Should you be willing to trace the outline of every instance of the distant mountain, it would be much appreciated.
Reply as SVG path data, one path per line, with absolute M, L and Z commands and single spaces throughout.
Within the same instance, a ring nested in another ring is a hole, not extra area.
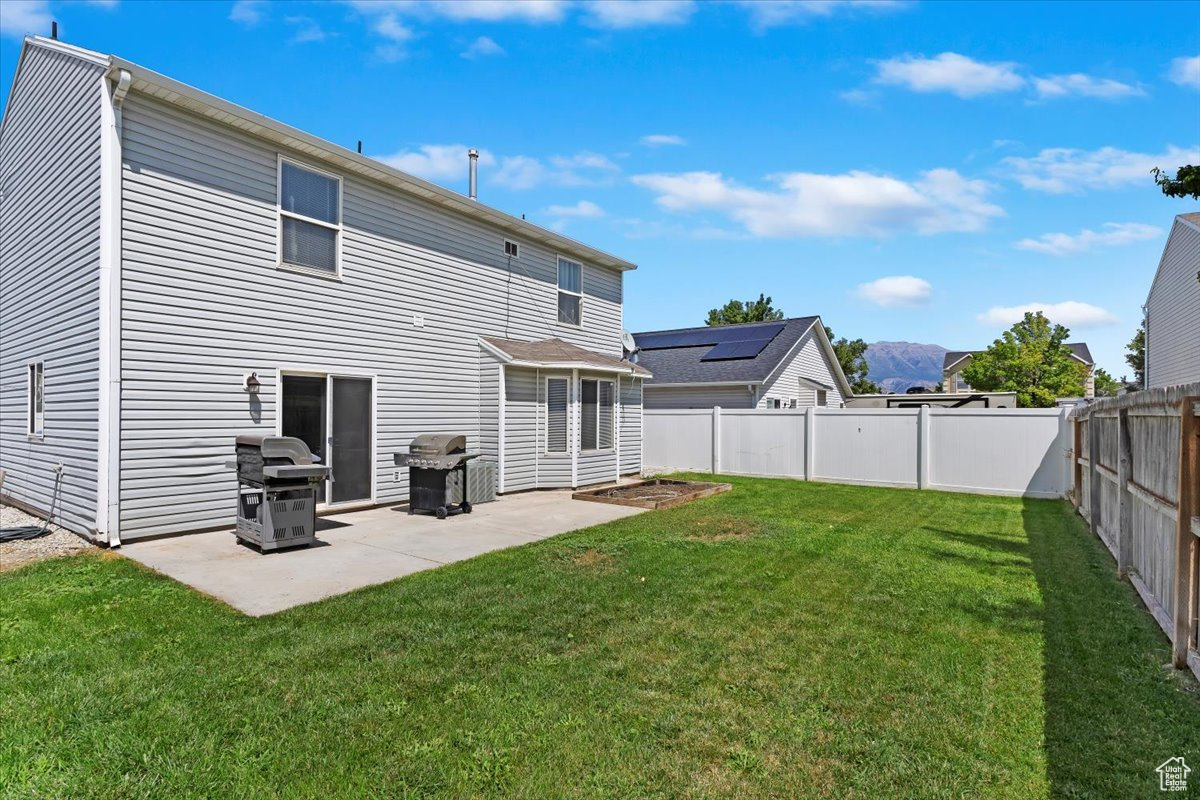
M 947 349 L 938 345 L 903 342 L 884 342 L 870 344 L 864 356 L 869 368 L 868 378 L 881 387 L 883 392 L 903 393 L 910 387 L 918 385 L 934 388 L 941 382 L 943 359 Z

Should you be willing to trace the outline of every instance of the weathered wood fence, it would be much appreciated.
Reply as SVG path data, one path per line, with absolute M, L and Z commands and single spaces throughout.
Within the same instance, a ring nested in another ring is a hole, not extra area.
M 1172 643 L 1175 667 L 1189 666 L 1200 678 L 1200 655 L 1198 651 L 1200 600 L 1200 383 L 1137 392 L 1123 397 L 1104 399 L 1072 412 L 1074 505 L 1115 557 L 1120 574 L 1128 578 Z

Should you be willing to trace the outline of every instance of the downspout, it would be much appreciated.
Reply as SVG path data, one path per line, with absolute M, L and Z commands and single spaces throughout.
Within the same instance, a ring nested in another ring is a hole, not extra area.
M 121 389 L 120 366 L 121 340 L 122 106 L 132 82 L 132 74 L 125 69 L 112 76 L 107 75 L 100 81 L 101 105 L 99 272 L 98 423 L 96 541 L 111 547 L 120 547 L 120 411 Z

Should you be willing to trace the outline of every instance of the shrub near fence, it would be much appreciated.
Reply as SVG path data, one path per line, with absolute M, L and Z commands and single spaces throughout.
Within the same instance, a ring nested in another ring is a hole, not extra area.
M 1175 667 L 1189 666 L 1200 678 L 1200 622 L 1200 443 L 1200 383 L 1137 392 L 1118 398 L 1102 400 L 1072 413 L 1074 452 L 1073 497 L 1077 509 L 1116 558 L 1120 574 L 1127 576 L 1172 642 Z
M 642 453 L 645 472 L 659 472 L 686 469 L 717 473 L 791 478 L 831 482 L 936 489 L 974 493 L 1056 498 L 1066 496 L 1070 486 L 1070 429 L 1065 423 L 1067 412 L 1054 409 L 873 409 L 715 410 L 645 410 Z

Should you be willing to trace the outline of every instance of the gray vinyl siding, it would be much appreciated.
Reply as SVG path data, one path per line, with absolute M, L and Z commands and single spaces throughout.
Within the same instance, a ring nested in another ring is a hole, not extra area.
M 764 409 L 771 398 L 780 398 L 785 406 L 794 398 L 799 408 L 816 406 L 816 390 L 801 383 L 801 377 L 832 387 L 827 393 L 827 407 L 839 408 L 844 400 L 834 376 L 833 367 L 813 328 L 799 340 L 793 353 L 773 380 L 763 386 L 757 406 Z
M 338 280 L 277 269 L 276 149 L 240 132 L 133 93 L 125 103 L 123 260 L 122 536 L 128 538 L 225 525 L 232 521 L 233 473 L 224 468 L 236 434 L 276 430 L 276 374 L 281 368 L 376 375 L 375 477 L 377 503 L 407 498 L 407 473 L 394 481 L 393 453 L 405 450 L 412 436 L 426 432 L 465 432 L 472 448 L 482 442 L 480 335 L 534 340 L 554 336 L 595 351 L 620 356 L 622 274 L 584 263 L 584 324 L 579 328 L 558 325 L 556 253 L 522 241 L 522 257 L 510 266 L 503 254 L 504 232 L 421 202 L 399 191 L 346 175 L 343 181 L 342 279 Z M 264 384 L 256 400 L 241 390 L 241 375 L 255 370 Z M 506 491 L 521 473 L 517 454 L 506 453 Z M 414 325 L 414 313 L 424 318 L 424 327 Z
M 620 442 L 620 474 L 630 474 L 639 473 L 641 468 L 642 426 L 642 389 L 643 383 L 641 379 L 621 378 L 620 385 L 620 410 L 618 419 Z
M 479 359 L 480 371 L 479 376 L 480 386 L 479 409 L 479 435 L 478 449 L 482 458 L 494 462 L 498 462 L 499 452 L 500 387 L 500 373 L 503 368 L 498 360 L 488 352 L 481 350 Z
M 570 450 L 577 442 L 576 419 L 577 387 L 570 384 L 571 372 L 551 372 L 541 371 L 537 383 L 537 423 L 535 434 L 537 461 L 537 488 L 566 488 L 572 486 L 572 454 Z M 545 451 L 546 441 L 545 422 L 546 382 L 547 378 L 562 378 L 568 380 L 569 390 L 568 437 L 568 451 L 561 453 L 549 453 Z
M 1148 334 L 1147 339 L 1147 384 L 1149 388 L 1168 386 L 1200 381 L 1200 281 L 1196 278 L 1200 270 L 1200 231 L 1181 220 L 1176 220 L 1147 301 Z
M 537 466 L 540 413 L 538 403 L 539 393 L 535 370 L 506 367 L 505 378 L 505 437 L 504 460 L 504 492 L 520 491 L 537 488 Z
M 685 387 L 660 387 L 653 384 L 646 384 L 644 388 L 644 403 L 646 409 L 702 409 L 717 406 L 724 408 L 752 408 L 752 392 L 744 385 L 724 386 L 706 385 L 702 384 Z
M 64 464 L 54 518 L 76 533 L 94 532 L 96 522 L 99 386 L 100 89 L 103 71 L 98 65 L 40 47 L 25 47 L 5 115 L 0 154 L 0 350 L 0 468 L 7 472 L 3 493 L 43 512 L 50 510 L 54 488 L 53 464 Z M 27 363 L 44 361 L 44 439 L 31 439 L 27 434 Z

